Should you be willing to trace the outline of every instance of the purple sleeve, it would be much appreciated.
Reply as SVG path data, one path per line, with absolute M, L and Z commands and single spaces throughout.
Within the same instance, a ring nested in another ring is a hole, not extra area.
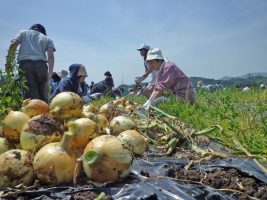
M 175 83 L 175 82 L 177 75 L 175 68 L 177 66 L 173 65 L 169 65 L 171 66 L 164 66 L 162 73 L 159 73 L 157 79 L 155 83 L 155 90 L 161 90 L 159 91 L 166 90 L 171 89 L 171 88 Z

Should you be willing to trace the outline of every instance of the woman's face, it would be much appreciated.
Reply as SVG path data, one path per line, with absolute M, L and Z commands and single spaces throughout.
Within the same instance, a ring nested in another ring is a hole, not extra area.
M 149 60 L 148 63 L 150 67 L 154 70 L 158 71 L 160 68 L 162 62 L 161 62 L 158 60 Z
M 84 83 L 86 77 L 84 76 L 80 76 L 79 79 L 79 83 L 81 83 L 79 84 Z

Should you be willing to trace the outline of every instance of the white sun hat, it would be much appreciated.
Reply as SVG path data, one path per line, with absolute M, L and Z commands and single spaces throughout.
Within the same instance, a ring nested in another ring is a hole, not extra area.
M 151 60 L 160 59 L 160 60 L 164 60 L 164 56 L 163 58 L 162 53 L 160 49 L 158 48 L 152 48 L 154 49 L 150 49 L 147 54 L 147 59 L 146 59 L 147 61 Z
M 139 51 L 143 49 L 145 49 L 149 50 L 150 48 L 150 46 L 145 44 L 145 43 L 141 45 L 137 50 Z

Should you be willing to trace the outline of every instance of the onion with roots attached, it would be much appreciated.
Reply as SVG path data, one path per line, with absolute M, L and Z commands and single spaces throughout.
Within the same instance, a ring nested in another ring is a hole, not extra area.
M 6 151 L 6 152 L 0 155 L 0 188 L 9 187 L 14 187 L 17 185 L 22 184 L 26 186 L 27 186 L 31 185 L 34 181 L 35 180 L 35 176 L 32 164 L 33 160 L 33 155 L 29 152 L 22 150 L 18 149 L 14 149 L 12 150 Z
M 128 145 L 131 150 L 132 150 L 133 154 L 137 155 L 141 155 L 145 152 L 146 146 L 146 144 L 145 137 L 135 130 L 128 130 L 121 132 L 118 136 L 118 138 L 122 140 L 124 143 Z
M 67 124 L 68 128 L 68 131 L 73 132 L 75 135 L 73 141 L 73 149 L 77 150 L 78 152 L 82 152 L 85 147 L 88 143 L 89 141 L 96 137 L 100 135 L 100 133 L 96 124 L 93 120 L 86 118 L 81 118 L 74 121 L 72 121 Z
M 51 114 L 57 118 L 62 119 L 74 118 L 78 118 L 82 116 L 83 102 L 80 96 L 72 92 L 62 92 L 58 94 L 52 99 L 50 106 L 50 110 Z
M 39 149 L 46 144 L 52 142 L 57 142 L 61 139 L 64 132 L 64 126 L 63 121 L 60 120 L 50 115 L 44 114 L 43 115 L 39 115 L 31 118 L 24 126 L 20 136 L 20 141 L 22 149 L 30 151 L 35 151 Z
M 10 111 L 6 117 L 4 118 L 3 123 L 2 129 L 3 135 L 4 137 L 13 142 L 19 142 L 20 137 L 20 133 L 22 129 L 25 124 L 30 118 L 29 116 L 24 113 L 20 111 Z
M 30 117 L 32 117 L 41 114 L 45 114 L 49 112 L 49 105 L 45 102 L 41 100 L 37 99 L 25 99 L 22 104 L 21 111 L 28 115 Z
M 132 155 L 130 151 L 123 143 L 120 139 L 114 136 L 110 135 L 102 135 L 90 141 L 84 150 L 84 154 L 82 157 L 82 163 L 84 171 L 87 177 L 92 180 L 96 182 L 101 182 L 116 181 L 125 177 L 129 174 L 132 161 Z
M 112 130 L 112 133 L 115 135 L 117 135 L 122 132 L 126 130 L 135 129 L 137 128 L 137 126 L 134 121 L 132 121 L 129 117 L 123 116 L 118 116 L 114 118 L 113 118 L 111 122 L 110 121 L 110 126 Z
M 72 148 L 72 146 L 74 135 L 72 132 L 65 132 L 61 142 L 51 143 L 47 144 L 40 149 L 35 156 L 33 164 L 34 171 L 38 179 L 42 182 L 49 185 L 56 185 L 66 183 L 71 183 L 74 178 L 74 173 L 75 167 L 77 163 L 77 158 Z

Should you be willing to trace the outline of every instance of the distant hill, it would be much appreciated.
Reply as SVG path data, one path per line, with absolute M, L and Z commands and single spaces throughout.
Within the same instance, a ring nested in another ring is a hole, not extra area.
M 266 84 L 267 84 L 267 72 L 263 72 L 261 73 L 251 73 L 236 77 L 228 77 L 226 76 L 220 79 L 212 79 L 200 77 L 190 77 L 190 79 L 193 85 L 193 87 L 196 87 L 198 81 L 202 81 L 203 83 L 207 85 L 210 84 L 221 84 L 225 87 L 244 87 L 248 86 L 249 87 L 254 86 L 258 86 L 263 83 Z M 126 94 L 128 93 L 128 89 L 134 87 L 134 85 L 126 85 L 124 84 L 119 86 L 119 88 L 121 88 L 125 91 L 122 93 Z
M 260 72 L 256 73 L 250 73 L 243 75 L 235 77 L 231 77 L 227 76 L 222 77 L 220 80 L 229 80 L 235 78 L 239 78 L 246 79 L 252 77 L 261 77 L 259 76 L 263 77 L 267 77 L 267 72 Z

